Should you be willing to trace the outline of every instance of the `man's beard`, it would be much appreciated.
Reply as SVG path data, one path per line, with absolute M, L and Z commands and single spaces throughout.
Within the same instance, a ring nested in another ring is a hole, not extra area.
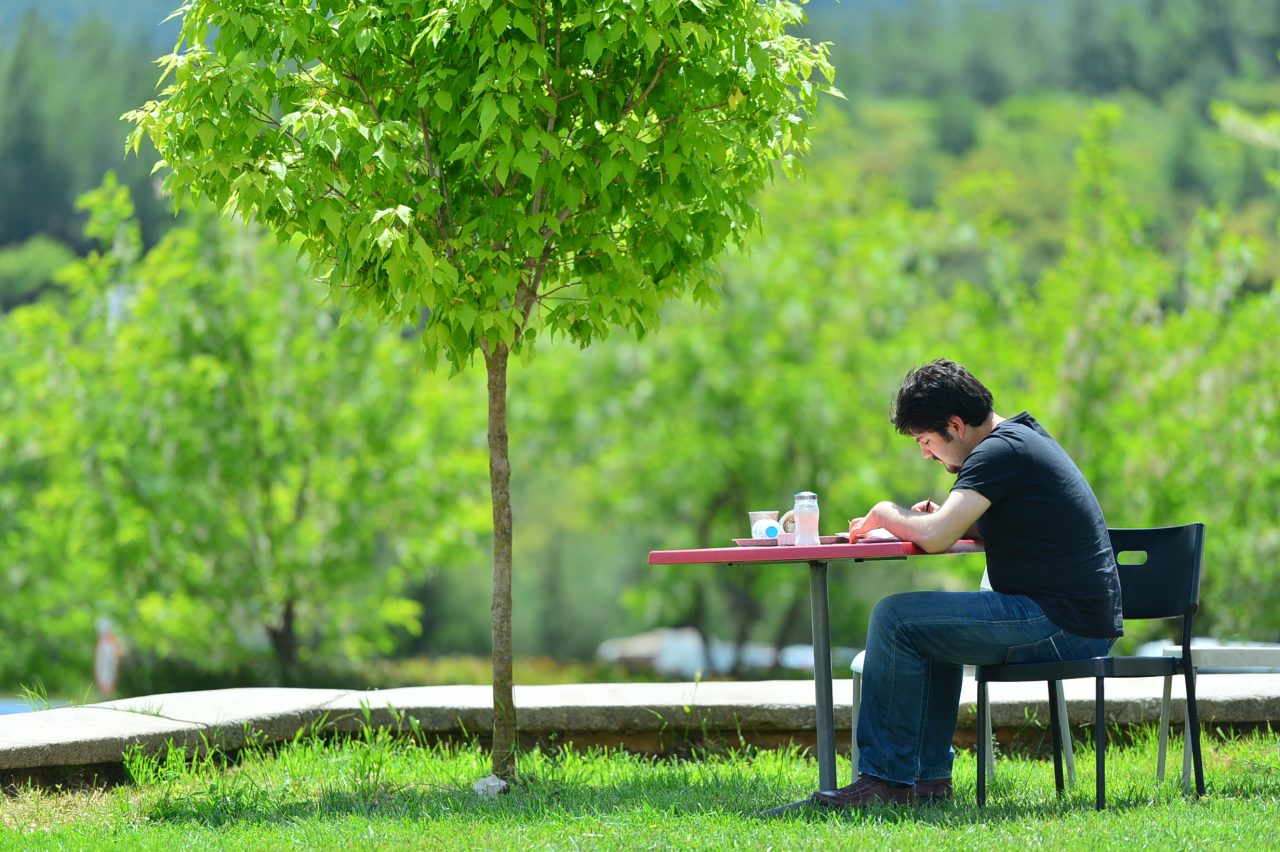
M 951 464 L 944 463 L 945 469 L 951 474 L 956 474 L 960 471 L 960 467 L 951 465 Z

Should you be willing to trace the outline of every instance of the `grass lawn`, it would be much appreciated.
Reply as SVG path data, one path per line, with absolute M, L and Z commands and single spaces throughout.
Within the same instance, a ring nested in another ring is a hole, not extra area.
M 1201 802 L 1183 798 L 1178 780 L 1154 781 L 1155 745 L 1148 732 L 1132 746 L 1108 750 L 1109 811 L 1093 811 L 1093 753 L 1086 744 L 1078 748 L 1079 782 L 1061 802 L 1054 797 L 1051 763 L 1013 758 L 1000 760 L 989 806 L 981 813 L 974 804 L 974 762 L 971 752 L 957 756 L 955 802 L 939 806 L 881 809 L 861 815 L 806 814 L 786 821 L 761 819 L 758 811 L 806 796 L 816 787 L 817 765 L 795 752 L 752 752 L 685 761 L 659 761 L 617 753 L 526 754 L 519 763 L 524 780 L 513 793 L 494 801 L 481 799 L 469 788 L 487 773 L 487 754 L 474 747 L 428 748 L 374 734 L 341 743 L 310 737 L 270 750 L 244 752 L 235 766 L 174 755 L 165 763 L 135 758 L 128 765 L 135 783 L 91 792 L 53 793 L 28 790 L 3 798 L 0 850 L 79 849 L 503 849 L 598 850 L 609 849 L 950 849 L 976 850 L 1038 847 L 1049 849 L 1280 849 L 1280 735 L 1266 734 L 1204 743 L 1209 797 Z M 1181 741 L 1171 747 L 1172 777 L 1179 774 Z M 847 784 L 851 767 L 842 761 L 839 777 Z

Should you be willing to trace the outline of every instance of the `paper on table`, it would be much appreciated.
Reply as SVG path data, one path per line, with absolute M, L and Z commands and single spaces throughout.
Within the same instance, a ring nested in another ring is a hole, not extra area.
M 901 541 L 901 539 L 886 530 L 882 526 L 871 531 L 859 539 L 859 541 Z

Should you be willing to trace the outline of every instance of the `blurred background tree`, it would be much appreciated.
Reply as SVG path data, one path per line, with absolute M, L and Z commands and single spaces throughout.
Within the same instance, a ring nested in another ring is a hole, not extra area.
M 293 253 L 257 232 L 202 210 L 144 255 L 128 192 L 110 173 L 103 187 L 86 195 L 90 233 L 106 248 L 58 273 L 73 295 L 65 306 L 40 305 L 16 311 L 5 325 L 3 357 L 9 396 L 0 408 L 8 452 L 0 468 L 27 474 L 3 484 L 5 528 L 0 558 L 9 567 L 7 605 L 0 613 L 7 632 L 37 634 L 30 647 L 8 641 L 5 655 L 25 655 L 28 669 L 40 670 L 42 656 L 85 670 L 87 649 L 68 640 L 104 614 L 121 626 L 139 662 L 183 658 L 213 672 L 269 655 L 282 683 L 297 682 L 305 668 L 333 669 L 392 650 L 397 632 L 417 633 L 421 606 L 404 592 L 444 566 L 476 555 L 487 509 L 484 445 L 472 440 L 484 427 L 483 410 L 455 404 L 456 387 L 421 383 L 414 344 L 359 322 L 339 326 L 338 312 L 323 306 L 324 287 L 304 277 Z M 59 612 L 68 592 L 80 604 Z
M 757 199 L 766 226 L 749 259 L 726 258 L 721 308 L 713 312 L 674 304 L 643 348 L 616 338 L 585 352 L 551 346 L 512 379 L 511 426 L 527 439 L 512 449 L 517 553 L 515 647 L 561 660 L 590 659 L 599 641 L 656 626 L 692 625 L 708 636 L 781 644 L 808 640 L 804 576 L 787 570 L 652 569 L 644 563 L 649 548 L 723 543 L 746 532 L 745 509 L 788 507 L 796 490 L 817 490 L 830 530 L 882 499 L 942 497 L 951 482 L 887 427 L 889 394 L 906 367 L 936 356 L 956 357 L 991 385 L 1002 414 L 1029 409 L 1077 455 L 1115 527 L 1205 521 L 1209 526 L 1202 628 L 1215 637 L 1280 641 L 1280 316 L 1277 189 L 1269 182 L 1280 144 L 1280 0 L 897 2 L 813 0 L 807 37 L 830 41 L 849 106 L 817 135 L 805 184 L 780 183 Z M 193 350 L 168 342 L 179 318 L 144 314 L 159 331 L 136 355 L 109 347 L 76 276 L 53 272 L 92 247 L 73 199 L 116 167 L 137 203 L 142 254 L 107 277 L 106 293 L 167 284 L 163 304 L 212 316 L 251 258 L 259 298 L 237 307 L 278 316 L 270 295 L 308 289 L 290 254 L 228 224 L 173 221 L 155 196 L 148 157 L 122 162 L 120 112 L 149 96 L 157 71 L 143 65 L 174 42 L 163 3 L 51 2 L 27 22 L 28 3 L 0 0 L 0 111 L 41 117 L 37 128 L 0 124 L 1 150 L 29 152 L 0 169 L 0 182 L 27 181 L 37 196 L 0 192 L 0 222 L 24 222 L 0 252 L 0 478 L 1 688 L 31 682 L 37 673 L 78 695 L 87 680 L 95 614 L 110 614 L 135 651 L 126 670 L 130 690 L 282 681 L 267 626 L 279 626 L 283 600 L 259 588 L 260 609 L 239 634 L 217 612 L 233 581 L 157 570 L 145 559 L 194 559 L 189 521 L 212 510 L 230 542 L 240 507 L 218 509 L 206 472 L 221 449 L 251 471 L 249 448 L 219 435 L 252 409 L 192 399 L 161 405 L 158 389 L 194 394 Z M 478 389 L 441 397 L 360 396 L 350 406 L 402 406 L 394 452 L 362 438 L 341 452 L 305 422 L 280 433 L 315 443 L 316 457 L 343 458 L 356 482 L 397 458 L 411 472 L 426 457 L 458 467 L 360 497 L 391 519 L 365 524 L 403 549 L 360 549 L 334 574 L 349 600 L 308 602 L 295 682 L 374 686 L 442 678 L 485 680 L 485 663 L 428 664 L 426 657 L 488 653 L 489 584 L 484 541 L 466 532 L 484 476 L 466 473 L 485 436 Z M 831 587 L 838 643 L 862 644 L 868 607 L 890 590 L 976 587 L 980 557 L 837 570 Z M 90 490 L 91 448 L 132 463 L 191 504 L 165 508 L 164 523 L 133 523 L 146 540 L 106 532 L 103 493 L 146 517 L 120 485 Z M 413 366 L 349 353 L 397 352 L 394 338 L 351 338 L 309 331 L 317 360 L 336 387 L 365 386 L 346 364 L 397 377 Z M 515 680 L 623 676 L 623 672 L 524 661 Z M 147 410 L 145 422 L 212 443 L 178 442 L 174 457 L 118 412 Z M 184 640 L 168 607 L 206 606 L 207 637 Z M 132 78 L 139 88 L 90 120 L 87 84 L 113 92 Z M 282 494 L 299 483 L 303 450 L 291 447 L 275 461 Z M 429 529 L 409 529 L 396 514 L 408 499 L 430 508 Z M 143 302 L 120 301 L 119 327 L 140 336 Z M 280 418 L 310 396 L 298 389 L 260 409 Z M 189 339 L 216 352 L 232 334 L 207 330 Z M 26 26 L 46 41 L 19 70 Z M 158 376 L 144 382 L 109 365 L 107 354 Z M 345 660 L 342 671 L 320 671 L 315 661 Z M 186 235 L 153 249 L 172 226 Z M 327 313 L 316 292 L 312 318 Z

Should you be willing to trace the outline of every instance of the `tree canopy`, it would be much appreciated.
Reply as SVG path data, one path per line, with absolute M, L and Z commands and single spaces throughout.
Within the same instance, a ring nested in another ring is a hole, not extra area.
M 749 200 L 772 176 L 773 162 L 804 151 L 811 114 L 831 72 L 821 49 L 786 34 L 785 27 L 801 20 L 799 7 L 786 2 L 564 2 L 471 0 L 244 4 L 199 0 L 185 7 L 184 36 L 190 48 L 163 60 L 176 79 L 161 99 L 133 112 L 132 145 L 150 135 L 169 169 L 165 184 L 178 198 L 191 191 L 295 240 L 331 286 L 334 302 L 393 323 L 424 323 L 423 343 L 429 360 L 442 355 L 460 370 L 482 344 L 523 349 L 544 330 L 585 345 L 617 325 L 643 334 L 657 324 L 660 304 L 687 289 L 700 301 L 713 299 L 714 257 L 728 242 L 740 243 L 758 220 Z

